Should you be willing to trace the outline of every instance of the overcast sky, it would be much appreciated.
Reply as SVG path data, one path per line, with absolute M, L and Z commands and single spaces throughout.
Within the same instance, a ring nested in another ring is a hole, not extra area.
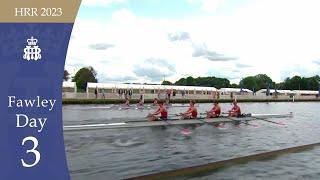
M 280 82 L 286 78 L 296 75 L 308 77 L 320 74 L 320 25 L 319 21 L 320 13 L 320 0 L 314 0 L 83 0 L 77 16 L 70 41 L 66 62 L 66 68 L 72 75 L 83 66 L 91 66 L 98 71 L 98 82 L 124 82 L 159 83 L 164 79 L 174 82 L 190 75 L 194 77 L 203 76 L 214 76 L 228 79 L 233 83 L 237 83 L 244 77 L 256 75 L 260 73 L 269 75 L 273 81 Z

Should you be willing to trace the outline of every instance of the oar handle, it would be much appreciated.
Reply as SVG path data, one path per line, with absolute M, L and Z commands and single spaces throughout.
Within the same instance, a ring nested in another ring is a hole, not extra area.
M 214 113 L 210 111 L 205 111 L 207 112 L 199 113 L 201 115 L 207 115 L 209 113 Z

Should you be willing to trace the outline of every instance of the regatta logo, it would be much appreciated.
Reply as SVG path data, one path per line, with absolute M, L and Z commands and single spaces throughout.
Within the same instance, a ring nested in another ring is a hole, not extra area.
M 38 40 L 32 37 L 30 38 L 32 39 L 27 39 L 27 44 L 25 49 L 24 47 L 24 52 L 23 59 L 25 59 L 29 61 L 29 60 L 33 60 L 38 61 L 36 60 L 41 59 L 41 53 L 40 55 L 41 49 L 40 50 L 39 46 L 37 46 Z

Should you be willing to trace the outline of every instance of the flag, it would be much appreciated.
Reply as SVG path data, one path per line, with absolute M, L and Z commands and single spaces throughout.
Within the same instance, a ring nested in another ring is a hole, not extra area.
M 270 83 L 268 83 L 266 92 L 266 96 L 269 96 L 270 94 Z

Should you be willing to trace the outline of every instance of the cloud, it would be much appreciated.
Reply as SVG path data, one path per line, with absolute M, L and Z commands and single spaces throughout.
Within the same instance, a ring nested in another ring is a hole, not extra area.
M 224 0 L 187 0 L 188 3 L 193 4 L 195 3 L 200 4 L 200 9 L 204 11 L 216 11 L 222 4 Z
M 243 64 L 237 63 L 236 62 L 236 67 L 239 68 L 243 68 L 252 67 L 252 65 Z
M 93 44 L 89 45 L 89 48 L 95 50 L 106 50 L 106 49 L 114 47 L 114 45 L 105 43 L 95 43 L 97 44 Z
M 306 65 L 296 64 L 292 65 L 294 66 L 288 67 L 280 72 L 280 76 L 282 81 L 284 80 L 288 77 L 298 76 L 305 77 L 311 77 L 320 74 L 320 69 L 316 66 L 310 67 Z
M 313 63 L 320 66 L 320 60 L 316 60 L 318 61 L 313 61 Z
M 112 77 L 109 75 L 101 74 L 100 76 L 98 73 L 98 81 L 101 82 L 129 82 L 134 81 L 139 79 L 137 77 L 129 76 L 116 76 Z
M 192 55 L 194 57 L 202 57 L 211 61 L 229 61 L 236 60 L 236 58 L 232 57 L 228 57 L 213 51 L 208 50 L 206 46 L 207 45 L 194 45 L 194 51 Z
M 144 82 L 151 79 L 163 80 L 163 75 L 166 74 L 166 79 L 173 81 L 177 80 L 189 74 L 195 77 L 202 76 L 213 67 L 220 72 L 213 71 L 212 75 L 232 78 L 234 75 L 238 79 L 248 76 L 264 73 L 277 82 L 281 81 L 280 77 L 299 73 L 303 75 L 310 72 L 319 74 L 319 68 L 320 64 L 318 42 L 320 41 L 320 25 L 316 23 L 320 12 L 317 8 L 320 2 L 316 1 L 258 1 L 236 4 L 229 8 L 218 2 L 219 6 L 211 5 L 213 9 L 219 8 L 216 14 L 198 11 L 194 13 L 189 11 L 190 7 L 177 7 L 187 12 L 186 16 L 177 12 L 166 9 L 165 15 L 160 7 L 158 12 L 147 14 L 143 11 L 149 7 L 143 0 L 139 10 L 117 0 L 84 0 L 82 5 L 89 3 L 96 6 L 88 11 L 89 7 L 81 8 L 72 32 L 72 37 L 69 45 L 66 65 L 90 65 L 98 71 L 98 75 L 103 72 L 112 77 L 125 77 L 119 80 L 131 77 L 138 78 L 137 81 Z M 206 1 L 198 0 L 189 0 L 187 6 L 208 7 L 211 0 Z M 304 69 L 293 68 L 292 66 L 299 63 L 304 66 Z M 99 3 L 115 7 L 97 7 Z M 169 5 L 157 0 L 160 6 Z M 101 13 L 102 8 L 109 12 L 105 14 Z M 149 62 L 142 61 L 154 56 Z M 241 69 L 251 66 L 250 71 Z M 73 71 L 76 67 L 68 67 Z M 140 72 L 144 67 L 145 73 Z M 109 43 L 115 47 L 108 47 Z M 77 57 L 72 60 L 70 56 Z M 282 13 L 285 8 L 287 13 Z M 174 74 L 169 78 L 169 74 Z
M 112 63 L 112 61 L 108 60 L 101 60 L 100 63 L 104 65 L 107 65 Z
M 67 63 L 66 66 L 68 66 L 78 69 L 83 68 L 81 67 L 86 67 L 85 64 L 81 63 Z
M 73 71 L 78 70 L 83 67 L 84 67 L 88 66 L 85 64 L 85 60 L 82 58 L 80 58 L 72 56 L 67 56 L 66 62 L 65 64 L 65 68 L 69 70 L 70 70 L 70 73 L 74 73 Z M 72 70 L 72 72 L 71 71 Z
M 176 72 L 175 66 L 174 66 L 167 61 L 163 59 L 159 59 L 151 58 L 149 59 L 148 59 L 144 62 L 148 62 L 146 63 L 149 64 L 155 65 L 159 67 L 166 67 L 169 71 L 174 72 Z
M 169 33 L 168 36 L 169 40 L 172 41 L 183 41 L 190 40 L 190 38 L 189 33 L 185 32 L 178 32 L 174 33 Z
M 134 74 L 138 76 L 138 77 L 142 77 L 152 81 L 160 81 L 164 79 L 164 77 L 169 77 L 175 74 L 176 72 L 176 70 L 174 66 L 172 65 L 167 61 L 162 59 L 157 59 L 152 58 L 145 60 L 143 63 L 139 64 L 135 64 L 133 70 Z
M 192 74 L 182 74 L 183 77 L 187 77 L 192 76 Z
M 125 0 L 82 0 L 82 1 L 81 5 L 86 6 L 94 7 L 109 6 L 113 4 L 117 4 L 125 2 Z
M 212 69 L 210 70 L 206 73 L 208 77 L 209 76 L 214 76 L 220 78 L 225 78 L 229 80 L 233 79 L 237 79 L 241 77 L 242 76 L 238 73 L 234 72 L 236 70 L 228 69 Z

